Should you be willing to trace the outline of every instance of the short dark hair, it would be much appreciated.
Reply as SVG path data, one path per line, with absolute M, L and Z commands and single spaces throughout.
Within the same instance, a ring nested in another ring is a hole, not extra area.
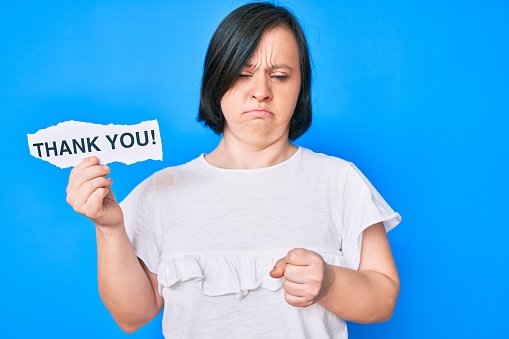
M 293 141 L 302 135 L 309 129 L 312 119 L 311 86 L 311 70 L 309 50 L 305 35 L 297 19 L 287 8 L 267 2 L 256 2 L 246 4 L 236 9 L 226 16 L 219 25 L 212 37 L 209 44 L 205 59 L 200 95 L 200 106 L 197 120 L 210 128 L 217 134 L 224 133 L 225 121 L 220 103 L 223 96 L 231 88 L 257 48 L 264 32 L 277 27 L 283 27 L 289 29 L 295 38 L 299 49 L 301 74 L 301 86 L 294 113 L 290 122 L 289 139 Z

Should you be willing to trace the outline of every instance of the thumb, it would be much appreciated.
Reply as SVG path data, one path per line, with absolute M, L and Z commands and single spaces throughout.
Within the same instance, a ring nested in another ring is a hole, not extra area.
M 286 257 L 283 257 L 276 262 L 274 267 L 269 273 L 272 278 L 280 278 L 284 276 L 284 273 L 285 267 L 287 264 Z

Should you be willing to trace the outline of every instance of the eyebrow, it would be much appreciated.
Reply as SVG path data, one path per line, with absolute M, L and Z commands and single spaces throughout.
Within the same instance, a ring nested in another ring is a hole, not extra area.
M 270 70 L 279 69 L 287 69 L 291 71 L 293 71 L 293 68 L 285 64 L 278 64 L 269 68 Z M 250 63 L 249 63 L 244 66 L 247 68 L 254 68 L 254 65 Z

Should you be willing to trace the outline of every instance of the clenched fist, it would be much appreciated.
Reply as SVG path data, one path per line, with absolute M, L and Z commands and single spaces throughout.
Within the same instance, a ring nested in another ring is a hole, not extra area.
M 296 307 L 307 307 L 313 304 L 322 298 L 327 292 L 334 280 L 334 272 L 318 253 L 302 248 L 296 248 L 289 251 L 286 256 L 278 260 L 270 273 L 271 277 L 276 278 L 286 277 L 283 286 L 287 303 Z

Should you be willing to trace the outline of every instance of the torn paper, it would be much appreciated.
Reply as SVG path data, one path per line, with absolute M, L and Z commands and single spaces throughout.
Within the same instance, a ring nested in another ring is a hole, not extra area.
M 75 121 L 67 121 L 38 131 L 34 134 L 27 134 L 29 150 L 31 155 L 42 160 L 47 161 L 56 166 L 62 168 L 72 167 L 78 164 L 83 159 L 92 155 L 97 156 L 102 164 L 106 164 L 114 162 L 121 162 L 127 165 L 146 160 L 162 160 L 162 144 L 157 120 L 150 120 L 134 125 L 104 125 Z

